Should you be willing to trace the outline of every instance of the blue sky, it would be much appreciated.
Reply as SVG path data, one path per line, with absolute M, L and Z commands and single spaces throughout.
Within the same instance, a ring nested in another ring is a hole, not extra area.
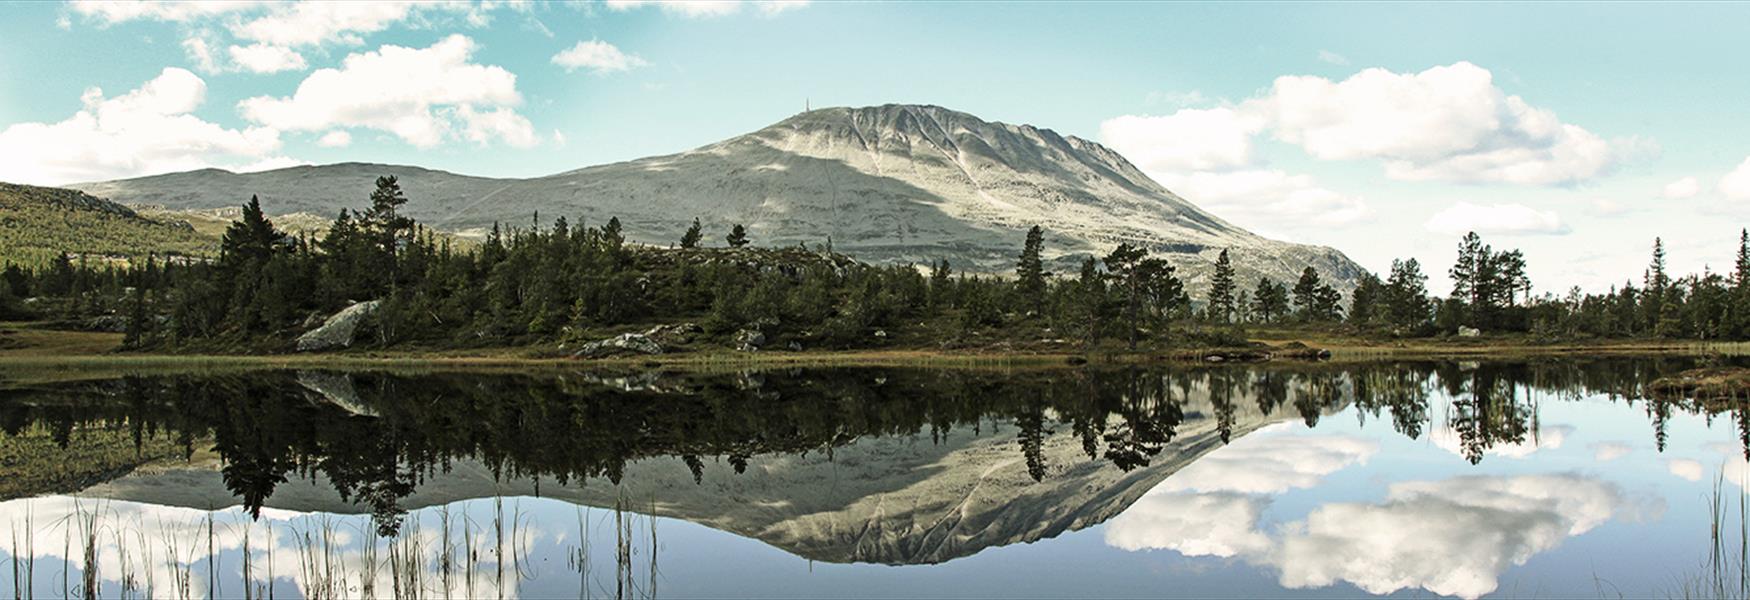
M 1410 255 L 1424 262 L 1439 292 L 1458 234 L 1476 228 L 1497 246 L 1524 248 L 1539 290 L 1599 289 L 1640 274 L 1653 236 L 1665 236 L 1672 266 L 1682 271 L 1729 268 L 1738 230 L 1750 217 L 1750 4 L 1606 4 L 684 3 L 615 2 L 560 4 L 25 3 L 0 5 L 0 180 L 55 184 L 215 166 L 236 169 L 345 161 L 404 163 L 485 176 L 532 176 L 695 147 L 777 122 L 804 106 L 931 103 L 1010 123 L 1026 123 L 1107 143 L 1179 194 L 1237 223 L 1274 237 L 1336 246 L 1376 271 Z

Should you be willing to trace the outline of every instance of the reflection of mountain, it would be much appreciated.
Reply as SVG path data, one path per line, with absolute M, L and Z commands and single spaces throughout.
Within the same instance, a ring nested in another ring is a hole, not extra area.
M 755 456 L 739 476 L 727 462 L 706 463 L 698 484 L 682 458 L 649 458 L 627 465 L 620 488 L 600 479 L 564 485 L 521 478 L 496 483 L 491 469 L 476 460 L 460 460 L 421 485 L 400 504 L 410 509 L 496 495 L 537 495 L 608 508 L 621 498 L 639 511 L 683 519 L 764 541 L 799 556 L 824 562 L 935 563 L 973 554 L 988 547 L 1040 540 L 1101 523 L 1123 511 L 1154 486 L 1222 443 L 1207 398 L 1188 402 L 1176 436 L 1147 466 L 1127 472 L 1085 455 L 1081 440 L 1061 425 L 1041 443 L 1047 473 L 1036 483 L 1017 444 L 1014 423 L 986 423 L 978 433 L 967 427 L 947 433 L 938 443 L 925 436 L 864 437 L 824 453 Z M 165 505 L 199 507 L 232 505 L 238 502 L 215 469 L 169 469 L 120 479 L 87 489 L 85 495 Z M 281 484 L 265 505 L 286 510 L 358 513 L 370 508 L 340 499 L 329 482 L 319 479 Z M 1273 421 L 1249 406 L 1236 411 L 1233 433 L 1236 438 Z

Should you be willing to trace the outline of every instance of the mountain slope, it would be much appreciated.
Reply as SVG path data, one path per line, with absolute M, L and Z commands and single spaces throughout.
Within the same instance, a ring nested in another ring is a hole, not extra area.
M 185 222 L 146 218 L 124 206 L 73 190 L 0 183 L 0 262 L 35 266 L 46 264 L 63 252 L 77 255 L 124 258 L 142 257 L 149 253 L 193 255 L 210 254 L 216 250 L 216 240 L 199 234 Z
M 703 220 L 714 242 L 734 223 L 747 224 L 755 243 L 765 245 L 823 244 L 830 238 L 837 249 L 873 262 L 925 262 L 945 257 L 964 270 L 1009 271 L 1026 228 L 1038 223 L 1047 229 L 1047 256 L 1068 271 L 1081 256 L 1104 253 L 1120 242 L 1140 243 L 1166 255 L 1199 290 L 1218 251 L 1231 247 L 1241 280 L 1249 287 L 1260 274 L 1289 282 L 1308 264 L 1344 288 L 1360 273 L 1359 267 L 1334 249 L 1284 243 L 1257 236 L 1204 211 L 1151 180 L 1118 154 L 1096 143 L 1029 126 L 987 122 L 967 114 L 933 106 L 887 105 L 878 107 L 821 109 L 800 114 L 755 132 L 685 152 L 587 168 L 540 178 L 518 180 L 477 178 L 415 168 L 353 163 L 242 174 L 211 170 L 72 186 L 123 202 L 161 204 L 174 209 L 226 207 L 255 192 L 273 213 L 302 211 L 331 214 L 343 206 L 361 207 L 376 175 L 400 175 L 411 199 L 409 214 L 438 228 L 479 232 L 497 221 L 526 224 L 537 212 L 547 218 L 565 216 L 594 224 L 618 215 L 630 239 L 655 244 L 673 243 L 695 216 Z

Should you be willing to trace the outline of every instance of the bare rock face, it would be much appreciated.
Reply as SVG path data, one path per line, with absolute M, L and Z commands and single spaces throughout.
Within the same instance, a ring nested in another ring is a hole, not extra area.
M 411 199 L 405 212 L 438 229 L 484 235 L 494 222 L 525 220 L 534 214 L 563 215 L 594 224 L 619 216 L 628 240 L 667 246 L 699 217 L 709 240 L 720 240 L 733 224 L 743 224 L 755 246 L 831 245 L 838 251 L 868 262 L 922 264 L 945 258 L 962 271 L 1005 273 L 1011 271 L 1028 227 L 1039 225 L 1046 230 L 1045 258 L 1055 271 L 1072 271 L 1082 257 L 1105 254 L 1121 242 L 1142 246 L 1173 263 L 1195 297 L 1207 288 L 1216 255 L 1228 248 L 1240 281 L 1253 286 L 1261 275 L 1290 283 L 1309 265 L 1341 291 L 1351 290 L 1362 269 L 1335 249 L 1270 240 L 1226 222 L 1155 182 L 1118 153 L 1097 143 L 1037 127 L 986 121 L 965 113 L 928 105 L 886 105 L 855 108 L 827 108 L 801 113 L 757 131 L 684 152 L 586 168 L 534 179 L 488 179 L 393 165 L 335 164 L 242 174 L 210 170 L 68 186 L 122 202 L 163 204 L 175 209 L 233 206 L 237 188 L 258 193 L 270 211 L 331 214 L 361 195 L 378 175 L 397 174 Z
M 614 337 L 587 343 L 571 356 L 575 358 L 598 358 L 630 354 L 639 354 L 654 355 L 663 353 L 662 346 L 645 334 L 627 333 Z
M 299 352 L 322 351 L 350 347 L 354 341 L 358 328 L 380 308 L 380 301 L 373 300 L 354 304 L 330 317 L 320 326 L 300 336 L 295 343 Z

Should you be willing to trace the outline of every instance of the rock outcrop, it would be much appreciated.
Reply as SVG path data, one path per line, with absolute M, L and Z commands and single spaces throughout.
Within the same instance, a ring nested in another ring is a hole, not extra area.
M 349 347 L 354 343 L 357 330 L 373 316 L 380 306 L 380 301 L 373 300 L 354 304 L 328 318 L 320 326 L 301 335 L 296 342 L 296 347 L 299 352 L 322 351 Z
M 572 355 L 573 358 L 600 358 L 631 354 L 657 355 L 663 352 L 662 346 L 645 334 L 633 333 L 626 333 L 614 337 L 587 343 Z

